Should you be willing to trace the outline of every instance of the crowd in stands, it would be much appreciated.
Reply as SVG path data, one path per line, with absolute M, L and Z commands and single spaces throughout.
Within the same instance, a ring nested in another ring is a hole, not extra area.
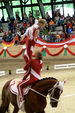
M 48 27 L 46 27 L 45 31 L 49 31 L 48 32 L 47 34 L 45 33 L 43 33 L 47 35 L 42 35 L 44 36 L 42 38 L 49 42 L 59 42 L 64 40 L 70 37 L 72 35 L 70 34 L 75 34 L 75 18 L 74 14 L 71 18 L 69 14 L 68 13 L 67 17 L 62 17 L 64 16 L 59 13 L 55 12 L 53 20 L 51 17 L 50 19 L 50 17 L 47 12 L 46 15 Z M 58 29 L 60 30 L 56 30 L 56 27 L 60 28 Z
M 68 13 L 67 17 L 64 18 L 63 15 L 62 15 L 59 13 L 55 12 L 54 17 L 55 18 L 51 18 L 48 14 L 48 13 L 47 11 L 46 16 L 45 14 L 47 24 L 46 24 L 45 28 L 40 29 L 39 37 L 47 41 L 48 42 L 59 42 L 68 38 L 73 33 L 75 33 L 75 18 L 74 14 L 71 18 Z M 8 22 L 8 31 L 4 31 L 3 40 L 6 40 L 4 41 L 9 42 L 14 39 L 15 40 L 15 44 L 19 44 L 19 42 L 21 39 L 21 35 L 23 35 L 28 27 L 34 24 L 35 19 L 32 14 L 33 13 L 29 12 L 29 17 L 25 14 L 24 13 L 24 17 L 23 21 L 20 21 L 20 18 L 18 14 L 16 17 L 16 19 L 12 19 L 14 20 Z M 0 32 L 2 32 L 3 31 L 1 27 L 0 28 Z M 59 27 L 59 29 L 57 32 L 56 27 Z M 61 28 L 63 29 L 60 29 Z

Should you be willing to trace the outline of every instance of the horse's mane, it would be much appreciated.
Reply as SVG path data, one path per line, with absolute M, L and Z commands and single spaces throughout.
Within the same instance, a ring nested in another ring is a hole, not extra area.
M 35 82 L 32 86 L 32 87 L 36 84 L 40 82 L 40 81 L 53 79 L 54 80 L 58 80 L 56 78 L 50 77 L 45 77 L 47 78 L 43 78 Z

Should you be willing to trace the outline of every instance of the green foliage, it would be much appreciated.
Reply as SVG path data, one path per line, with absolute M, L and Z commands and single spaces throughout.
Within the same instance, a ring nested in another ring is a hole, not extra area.
M 48 34 L 48 30 L 46 28 L 43 32 L 43 35 L 47 35 Z
M 43 3 L 50 3 L 51 0 L 42 0 Z
M 45 47 L 42 54 L 42 56 L 46 56 L 46 52 Z
M 16 5 L 20 5 L 20 1 L 12 1 L 12 5 L 15 6 Z
M 34 6 L 33 9 L 33 16 L 36 18 L 41 17 L 41 14 L 38 6 Z M 36 11 L 38 10 L 39 12 L 39 16 L 36 15 Z
M 37 0 L 32 0 L 33 5 L 35 3 L 37 3 Z

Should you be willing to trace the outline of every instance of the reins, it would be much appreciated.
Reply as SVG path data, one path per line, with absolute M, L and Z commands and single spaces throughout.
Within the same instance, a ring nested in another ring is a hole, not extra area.
M 55 89 L 55 85 L 52 88 L 48 90 L 48 95 L 51 96 L 50 98 L 53 99 L 51 102 L 56 102 L 57 101 L 58 103 L 59 99 L 53 98 L 53 94 Z M 42 97 L 44 97 L 44 98 L 49 98 L 49 97 L 48 97 L 42 94 L 43 94 L 33 89 L 33 88 L 30 87 L 29 89 L 42 96 Z M 51 94 L 49 93 L 51 91 Z M 51 90 L 52 90 L 52 91 Z M 51 96 L 52 95 L 52 96 Z
M 29 89 L 42 96 L 46 98 L 48 96 L 46 96 L 39 92 L 31 88 L 29 88 Z

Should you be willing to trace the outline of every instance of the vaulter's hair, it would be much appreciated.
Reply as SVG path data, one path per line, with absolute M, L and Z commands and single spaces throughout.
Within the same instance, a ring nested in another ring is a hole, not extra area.
M 46 20 L 44 19 L 40 19 L 38 20 L 39 24 L 42 23 L 40 24 L 44 25 L 46 24 Z
M 35 53 L 35 57 L 39 60 L 42 60 L 42 51 L 41 53 L 38 49 Z

